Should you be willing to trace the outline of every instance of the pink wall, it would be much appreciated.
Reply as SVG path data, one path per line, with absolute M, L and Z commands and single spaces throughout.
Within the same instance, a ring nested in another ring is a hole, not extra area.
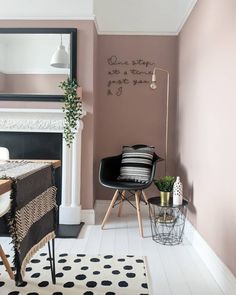
M 0 92 L 3 92 L 5 88 L 5 74 L 1 72 L 0 73 Z
M 67 79 L 67 75 L 59 74 L 5 74 L 5 86 L 3 90 L 0 89 L 0 92 L 5 93 L 39 94 L 44 94 L 61 95 L 63 94 L 62 90 L 58 87 L 59 83 Z
M 95 148 L 94 155 L 95 171 L 94 175 L 95 189 L 95 199 L 110 199 L 112 195 L 112 191 L 104 188 L 98 183 L 98 170 L 100 159 L 107 156 L 121 153 L 122 145 L 130 145 L 141 143 L 156 146 L 156 151 L 160 156 L 164 157 L 165 142 L 165 113 L 166 91 L 166 77 L 162 73 L 158 77 L 158 90 L 152 91 L 148 85 L 152 75 L 147 73 L 153 70 L 154 65 L 132 65 L 132 61 L 136 61 L 140 59 L 152 62 L 170 71 L 170 121 L 168 174 L 174 174 L 175 168 L 175 135 L 174 128 L 176 104 L 176 83 L 177 61 L 177 37 L 130 36 L 98 36 L 98 93 L 95 105 Z M 107 87 L 109 80 L 118 82 L 121 78 L 129 80 L 129 84 L 122 85 L 122 93 L 120 96 L 119 84 Z M 107 60 L 112 55 L 116 56 L 123 63 L 128 61 L 129 65 L 110 65 Z M 159 175 L 164 173 L 164 164 L 162 161 L 158 166 Z M 148 82 L 136 85 L 132 85 L 134 80 L 143 80 Z M 157 192 L 155 187 L 151 187 L 148 195 L 155 195 Z M 130 73 L 134 69 L 144 73 L 138 75 Z M 111 91 L 114 95 L 108 95 L 107 91 Z M 109 75 L 108 72 L 113 73 Z
M 77 76 L 79 84 L 83 86 L 83 98 L 84 106 L 87 112 L 87 116 L 83 119 L 84 127 L 82 134 L 82 175 L 81 200 L 83 209 L 93 208 L 93 142 L 94 138 L 93 129 L 94 113 L 93 115 L 94 89 L 94 25 L 93 21 L 12 21 L 0 20 L 0 27 L 55 27 L 53 28 L 68 27 L 77 28 L 78 32 L 77 55 L 78 62 L 77 69 Z M 0 101 L 0 108 L 6 107 L 40 108 L 61 108 L 61 103 L 45 102 L 14 102 Z
M 236 7 L 236 0 L 199 0 L 190 17 L 183 29 L 179 38 L 179 125 L 179 172 L 184 180 L 186 196 L 190 197 L 192 202 L 189 213 L 189 217 L 197 229 L 219 256 L 236 276 L 236 253 L 235 249 L 236 241 L 236 187 L 235 183 L 236 149 L 235 129 L 236 123 L 235 111 L 236 107 L 236 77 L 235 73 L 236 63 L 236 19 L 235 15 Z

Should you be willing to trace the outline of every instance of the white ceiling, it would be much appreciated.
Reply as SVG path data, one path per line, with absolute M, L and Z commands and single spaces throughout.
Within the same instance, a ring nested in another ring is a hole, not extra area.
M 95 19 L 96 26 L 99 34 L 131 34 L 154 35 L 177 35 L 185 22 L 197 1 L 198 0 L 39 0 L 7 0 L 0 0 L 0 19 L 91 19 Z
M 197 1 L 198 0 L 118 0 L 94 0 L 94 12 L 96 17 L 97 29 L 100 34 L 130 34 L 165 35 L 177 35 L 185 22 Z

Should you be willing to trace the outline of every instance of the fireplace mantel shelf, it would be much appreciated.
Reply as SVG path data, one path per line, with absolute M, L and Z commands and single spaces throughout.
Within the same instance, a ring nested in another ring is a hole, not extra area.
M 54 132 L 63 133 L 64 123 L 64 114 L 62 109 L 46 109 L 12 108 L 13 109 L 7 108 L 0 108 L 0 131 L 35 132 Z M 84 127 L 82 121 L 78 121 L 77 132 Z M 83 116 L 87 114 L 83 109 Z

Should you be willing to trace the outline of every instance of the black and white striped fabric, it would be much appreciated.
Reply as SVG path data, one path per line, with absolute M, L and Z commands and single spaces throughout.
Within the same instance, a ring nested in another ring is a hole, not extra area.
M 147 147 L 149 146 L 135 148 L 137 147 L 132 147 L 124 146 L 123 149 L 121 165 L 120 171 L 120 175 L 117 180 L 126 181 L 132 181 L 140 183 L 146 183 L 149 181 L 152 167 L 153 157 L 154 151 L 154 147 Z

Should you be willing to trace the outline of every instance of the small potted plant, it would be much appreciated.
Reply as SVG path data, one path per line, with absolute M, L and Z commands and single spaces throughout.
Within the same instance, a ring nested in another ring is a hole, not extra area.
M 171 193 L 173 189 L 173 185 L 175 180 L 175 177 L 171 176 L 164 176 L 164 177 L 157 179 L 154 180 L 154 183 L 159 190 L 160 191 L 161 205 L 161 206 L 165 206 L 169 204 L 170 196 Z

